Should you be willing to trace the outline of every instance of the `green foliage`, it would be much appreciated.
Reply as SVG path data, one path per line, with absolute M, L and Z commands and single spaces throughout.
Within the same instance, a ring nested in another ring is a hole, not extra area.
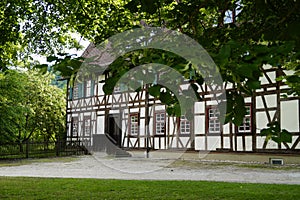
M 43 75 L 36 71 L 31 71 L 20 72 L 12 70 L 9 70 L 4 73 L 0 73 L 0 83 L 1 91 L 3 91 L 0 96 L 1 101 L 0 104 L 0 133 L 1 131 L 0 140 L 2 142 L 23 142 L 30 139 L 41 140 L 52 140 L 62 136 L 64 134 L 65 126 L 64 119 L 65 121 L 65 96 L 63 91 L 55 86 L 49 85 L 54 77 L 48 73 Z
M 231 121 L 238 126 L 242 124 L 243 122 L 244 117 L 246 113 L 246 111 L 244 99 L 242 95 L 241 94 L 234 91 L 229 91 L 231 92 L 227 92 L 226 97 L 227 97 L 226 106 L 227 110 L 225 116 L 225 123 L 227 123 L 230 121 Z
M 24 0 L 4 0 L 0 2 L 0 31 L 1 35 L 0 40 L 0 71 L 6 69 L 11 66 L 29 66 L 33 59 L 30 54 L 44 54 L 48 55 L 58 51 L 59 53 L 65 48 L 81 48 L 76 40 L 72 37 L 70 33 L 75 31 L 72 26 L 66 24 L 66 13 L 69 13 L 65 7 L 68 2 L 64 2 L 45 0 L 47 1 L 39 0 L 32 1 Z M 67 9 L 73 9 L 71 6 Z
M 161 86 L 159 85 L 155 85 L 151 87 L 148 90 L 150 95 L 154 97 L 159 98 L 162 95 L 159 94 L 161 94 L 160 89 L 161 89 Z M 162 96 L 162 98 L 160 98 L 164 103 L 169 103 L 166 101 L 171 100 L 171 96 L 166 95 L 170 93 L 162 93 L 162 94 L 165 94 L 163 95 Z
M 270 123 L 267 125 L 269 128 L 262 129 L 260 135 L 262 136 L 266 136 L 266 139 L 264 140 L 268 141 L 271 139 L 277 143 L 279 144 L 283 142 L 291 143 L 292 141 L 292 134 L 286 130 L 285 129 L 281 130 L 280 127 L 279 122 L 275 121 L 275 122 Z
M 0 73 L 0 88 L 1 92 L 0 99 L 0 141 L 2 142 L 6 142 L 10 141 L 17 132 L 19 125 L 16 119 L 17 119 L 21 113 L 28 112 L 28 108 L 27 108 L 22 105 L 24 90 L 25 92 L 25 87 L 24 83 L 26 79 L 26 76 L 15 71 L 6 71 L 6 73 Z
M 13 65 L 21 66 L 18 61 L 27 62 L 29 53 L 40 53 L 50 55 L 47 61 L 56 63 L 51 67 L 56 71 L 60 71 L 61 75 L 72 80 L 81 65 L 81 58 L 74 58 L 69 55 L 56 56 L 53 52 L 61 52 L 63 46 L 79 48 L 77 42 L 71 38 L 70 33 L 77 32 L 82 36 L 97 44 L 116 34 L 132 28 L 144 26 L 164 27 L 178 31 L 191 37 L 201 44 L 208 52 L 217 65 L 225 83 L 234 86 L 235 90 L 227 96 L 227 106 L 228 110 L 225 115 L 226 121 L 240 124 L 244 111 L 243 95 L 252 95 L 253 90 L 260 88 L 261 67 L 266 64 L 294 71 L 291 75 L 285 75 L 281 77 L 291 88 L 287 95 L 294 95 L 299 96 L 299 83 L 300 37 L 299 33 L 300 11 L 300 1 L 276 0 L 272 1 L 256 0 L 209 1 L 197 0 L 160 0 L 156 1 L 140 0 L 111 1 L 107 0 L 87 0 L 79 1 L 67 0 L 61 1 L 39 0 L 33 1 L 21 0 L 17 1 L 5 0 L 0 3 L 0 70 L 4 70 Z M 203 79 L 200 72 L 191 73 L 195 67 L 189 65 L 186 60 L 170 53 L 151 49 L 132 52 L 123 56 L 109 66 L 108 78 L 104 86 L 105 93 L 111 94 L 116 83 L 122 75 L 138 65 L 156 62 L 169 66 L 181 73 L 187 79 L 191 79 L 191 86 L 195 92 L 198 86 L 203 85 Z M 154 84 L 149 87 L 149 92 L 169 106 L 167 110 L 169 114 L 178 115 L 180 107 L 178 101 L 181 97 L 176 98 L 165 88 L 160 88 Z M 131 81 L 131 87 L 140 89 L 139 82 Z M 50 68 L 45 65 L 38 66 L 46 72 Z M 175 86 L 177 80 L 173 80 Z
M 298 62 L 292 63 L 288 63 L 288 64 L 285 68 L 290 71 L 292 72 L 292 74 L 284 75 L 278 78 L 278 81 L 284 81 L 290 88 L 285 96 L 291 95 L 295 96 L 299 96 L 300 94 L 300 60 L 296 61 Z
M 123 3 L 119 2 L 109 6 L 105 1 L 98 2 L 89 7 L 84 7 L 82 12 L 91 13 L 88 18 L 97 24 L 101 23 L 102 30 L 96 33 L 87 31 L 79 32 L 87 36 L 92 36 L 94 41 L 98 43 L 118 32 L 133 28 L 137 25 L 144 26 L 164 26 L 168 28 L 178 30 L 199 42 L 209 53 L 219 68 L 225 83 L 235 84 L 235 91 L 227 95 L 227 107 L 226 122 L 232 122 L 238 125 L 242 123 L 242 119 L 245 113 L 243 95 L 251 95 L 252 91 L 261 87 L 259 79 L 262 75 L 261 68 L 263 64 L 270 64 L 275 67 L 297 62 L 300 40 L 296 33 L 298 29 L 297 24 L 300 18 L 298 13 L 300 12 L 299 2 L 278 0 L 274 1 L 229 1 L 221 3 L 217 1 L 195 1 L 189 0 L 177 1 L 161 0 L 150 3 L 146 0 L 137 1 L 130 0 Z M 179 71 L 185 78 L 190 79 L 190 69 L 185 61 L 175 56 L 150 49 L 148 50 L 134 52 L 124 57 L 124 62 L 119 61 L 111 65 L 111 73 L 104 87 L 106 93 L 112 93 L 115 82 L 120 76 L 119 71 L 128 70 L 136 66 L 147 63 L 155 62 L 168 65 Z M 168 92 L 162 92 L 161 87 L 155 85 L 149 87 L 149 93 L 160 99 L 169 106 L 168 113 L 175 114 L 175 108 L 179 108 L 178 103 Z M 95 5 L 102 5 L 109 11 L 112 7 L 120 9 L 115 11 L 113 17 L 106 19 L 103 12 L 91 12 Z M 298 73 L 293 76 L 285 77 L 294 92 L 298 86 Z M 200 73 L 196 72 L 192 79 L 199 85 L 203 84 Z M 123 21 L 118 21 L 119 14 L 125 14 Z M 85 19 L 78 18 L 78 22 L 85 24 Z M 195 84 L 190 86 L 196 91 Z M 103 21 L 97 21 L 100 17 Z M 230 18 L 225 16 L 231 14 Z M 167 95 L 170 100 L 166 100 Z
M 74 55 L 71 55 L 67 53 L 58 53 L 56 56 L 52 55 L 47 57 L 47 61 L 51 64 L 47 64 L 35 65 L 34 68 L 37 69 L 43 73 L 52 72 L 66 79 L 68 79 L 73 80 L 81 66 L 83 59 L 82 57 L 74 57 Z

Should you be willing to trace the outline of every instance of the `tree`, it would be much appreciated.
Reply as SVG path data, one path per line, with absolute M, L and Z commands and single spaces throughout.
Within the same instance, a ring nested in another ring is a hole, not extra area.
M 0 71 L 12 66 L 29 66 L 31 62 L 33 62 L 32 54 L 49 55 L 59 52 L 62 52 L 64 48 L 80 48 L 78 42 L 69 34 L 75 31 L 71 26 L 65 26 L 65 20 L 62 11 L 68 14 L 69 10 L 63 8 L 66 5 L 60 5 L 59 1 L 45 0 L 4 0 L 0 2 L 0 31 L 1 35 L 0 42 Z M 73 9 L 70 6 L 69 9 Z
M 25 87 L 26 77 L 25 75 L 15 71 L 7 71 L 5 74 L 0 72 L 0 86 L 1 90 L 0 101 L 0 142 L 10 142 L 16 140 L 16 135 L 19 125 L 16 119 L 18 119 L 20 114 L 27 112 L 27 108 L 23 107 L 21 102 L 25 100 L 24 99 L 23 95 L 25 92 Z
M 43 139 L 50 140 L 50 139 L 54 140 L 60 138 L 64 135 L 65 121 L 65 96 L 63 90 L 56 87 L 50 84 L 53 78 L 53 76 L 48 73 L 41 75 L 40 73 L 33 71 L 26 72 L 28 79 L 28 83 L 26 87 L 25 97 L 27 101 L 23 105 L 29 107 L 30 111 L 25 114 L 25 122 L 23 117 L 22 119 L 24 124 L 20 139 L 18 140 L 25 141 L 33 137 L 37 138 L 43 136 Z
M 56 87 L 50 84 L 53 78 L 53 76 L 48 73 L 43 75 L 36 71 L 19 72 L 14 70 L 9 70 L 5 72 L 5 75 L 0 73 L 0 84 L 2 93 L 0 97 L 1 98 L 0 109 L 1 116 L 0 129 L 1 134 L 0 139 L 1 142 L 17 142 L 22 143 L 27 141 L 30 139 L 48 141 L 57 139 L 65 134 L 65 96 L 63 90 Z
M 75 28 L 78 32 L 96 43 L 98 43 L 115 34 L 137 26 L 151 26 L 166 27 L 170 29 L 177 30 L 191 37 L 200 43 L 209 53 L 219 68 L 225 83 L 233 83 L 237 89 L 227 94 L 228 107 L 233 109 L 227 115 L 226 121 L 232 121 L 239 126 L 245 113 L 243 100 L 235 101 L 242 98 L 242 93 L 251 94 L 254 89 L 260 88 L 261 65 L 267 64 L 285 69 L 299 70 L 300 46 L 299 28 L 300 24 L 300 1 L 286 1 L 282 0 L 268 1 L 259 0 L 255 1 L 244 0 L 238 1 L 192 0 L 160 0 L 156 1 L 142 0 L 130 0 L 128 1 L 92 1 L 78 2 L 67 9 L 76 11 L 65 18 L 69 24 L 73 23 Z M 112 89 L 116 81 L 116 75 L 143 62 L 149 62 L 155 59 L 167 63 L 169 58 L 162 58 L 162 52 L 149 50 L 123 55 L 123 62 L 117 62 L 118 66 L 111 66 L 110 76 L 107 80 L 107 87 Z M 283 77 L 291 87 L 291 93 L 297 94 L 299 74 L 298 72 L 291 76 Z M 184 69 L 187 63 L 178 58 L 173 63 L 181 62 Z M 199 81 L 203 78 L 199 75 L 195 81 Z M 188 71 L 182 70 L 183 75 Z
M 299 36 L 300 18 L 300 1 L 271 0 L 230 0 L 226 1 L 208 0 L 159 0 L 155 1 L 143 0 L 112 1 L 108 0 L 83 0 L 79 1 L 67 0 L 63 1 L 43 0 L 34 1 L 16 1 L 10 2 L 6 1 L 1 5 L 4 11 L 10 13 L 9 15 L 2 14 L 0 20 L 7 33 L 1 44 L 5 54 L 2 55 L 2 60 L 6 59 L 5 55 L 16 55 L 18 45 L 21 40 L 22 48 L 29 47 L 29 52 L 53 52 L 53 46 L 61 46 L 51 44 L 69 44 L 74 42 L 66 34 L 70 31 L 75 31 L 97 44 L 117 33 L 140 26 L 158 26 L 180 31 L 196 40 L 205 48 L 216 63 L 221 73 L 225 83 L 231 83 L 235 85 L 235 90 L 227 94 L 227 108 L 233 108 L 227 111 L 226 122 L 233 122 L 238 125 L 242 122 L 245 111 L 244 102 L 242 98 L 242 94 L 251 94 L 253 90 L 260 87 L 261 65 L 267 64 L 284 69 L 290 69 L 295 71 L 294 75 L 282 77 L 291 87 L 290 94 L 299 95 L 299 76 L 300 40 Z M 144 60 L 156 59 L 167 63 L 172 60 L 184 69 L 188 69 L 187 63 L 179 58 L 173 59 L 170 55 L 164 58 L 160 51 L 141 51 L 123 56 L 125 65 L 119 65 L 117 69 L 112 65 L 106 84 L 108 88 L 112 88 L 115 83 L 113 76 L 125 70 L 129 70 Z M 70 76 L 78 71 L 78 59 L 73 59 L 69 56 L 64 59 L 56 59 L 59 63 L 57 69 L 63 71 L 62 75 Z M 201 83 L 201 74 L 196 74 L 193 81 Z M 12 52 L 6 46 L 16 45 L 16 51 Z M 68 66 L 72 66 L 74 70 L 64 70 Z M 182 74 L 186 74 L 188 70 L 181 70 Z M 26 24 L 21 28 L 20 21 Z M 175 105 L 173 111 L 169 109 L 170 113 L 174 113 Z M 14 16 L 10 18 L 6 16 Z
M 284 69 L 293 70 L 295 74 L 281 77 L 291 88 L 287 95 L 299 95 L 300 43 L 299 33 L 300 29 L 300 1 L 286 1 L 282 0 L 270 1 L 250 1 L 246 0 L 238 1 L 209 1 L 203 0 L 193 1 L 185 0 L 180 1 L 164 0 L 152 2 L 145 0 L 138 1 L 130 0 L 123 7 L 119 4 L 120 13 L 127 9 L 129 13 L 125 19 L 132 23 L 125 22 L 119 23 L 119 30 L 127 30 L 129 23 L 132 28 L 137 24 L 152 26 L 164 27 L 177 30 L 195 39 L 207 50 L 218 66 L 223 78 L 224 83 L 232 83 L 236 89 L 227 93 L 227 111 L 225 121 L 240 125 L 246 112 L 243 94 L 251 95 L 253 90 L 260 88 L 261 67 L 266 64 Z M 150 62 L 160 60 L 164 63 L 169 63 L 170 57 L 163 57 L 164 52 L 146 50 L 139 53 L 133 53 L 123 56 L 123 62 L 115 62 L 110 67 L 109 77 L 106 83 L 107 93 L 110 93 L 116 78 L 126 69 L 130 69 L 145 62 Z M 184 76 L 188 71 L 187 63 L 177 58 L 173 59 L 172 67 L 183 65 L 181 72 Z M 159 98 L 170 107 L 168 114 L 181 113 L 176 111 L 176 100 L 164 101 L 164 98 Z M 110 32 L 114 33 L 117 29 L 112 25 L 114 18 L 98 22 L 107 25 Z M 160 88 L 156 85 L 149 89 L 153 96 L 163 97 Z M 290 142 L 291 136 L 271 138 L 279 143 L 284 141 Z M 108 36 L 99 32 L 100 37 L 95 35 L 95 43 L 100 42 Z M 194 81 L 201 84 L 203 78 L 199 75 L 193 77 Z M 273 133 L 272 127 L 262 133 Z M 85 13 L 90 13 L 89 8 L 85 8 Z M 285 129 L 282 133 L 289 135 Z M 274 135 L 281 134 L 280 129 L 276 128 L 280 131 Z M 172 99 L 170 94 L 168 99 Z

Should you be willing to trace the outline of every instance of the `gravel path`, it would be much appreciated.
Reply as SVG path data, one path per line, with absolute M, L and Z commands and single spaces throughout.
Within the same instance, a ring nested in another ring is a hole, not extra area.
M 82 156 L 77 160 L 69 162 L 45 162 L 35 163 L 17 166 L 4 167 L 0 167 L 0 176 L 17 176 L 40 177 L 61 177 L 84 178 L 117 179 L 136 179 L 159 180 L 202 180 L 215 181 L 238 182 L 267 183 L 290 184 L 300 184 L 300 170 L 279 170 L 248 168 L 243 168 L 232 165 L 222 165 L 216 166 L 195 167 L 172 164 L 173 160 L 172 159 L 142 158 L 135 157 L 129 158 L 114 158 L 101 155 L 94 155 L 92 156 Z

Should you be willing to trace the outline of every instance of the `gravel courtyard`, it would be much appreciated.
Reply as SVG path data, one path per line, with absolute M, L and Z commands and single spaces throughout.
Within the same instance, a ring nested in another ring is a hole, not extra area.
M 259 168 L 255 167 L 243 167 L 228 163 L 220 164 L 213 162 L 203 162 L 179 159 L 162 157 L 153 156 L 148 159 L 141 155 L 123 158 L 116 158 L 100 153 L 96 153 L 88 156 L 81 156 L 73 161 L 61 162 L 63 161 L 39 162 L 35 162 L 28 164 L 16 166 L 12 166 L 0 167 L 0 176 L 16 176 L 39 177 L 52 177 L 85 178 L 114 179 L 137 179 L 160 180 L 202 180 L 215 181 L 238 182 L 265 183 L 292 184 L 300 184 L 300 171 L 297 167 L 290 169 Z

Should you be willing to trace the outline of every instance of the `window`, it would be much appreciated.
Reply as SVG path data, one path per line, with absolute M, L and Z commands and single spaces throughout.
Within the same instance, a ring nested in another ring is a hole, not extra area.
M 89 116 L 85 116 L 84 119 L 84 136 L 90 136 L 91 132 L 91 117 Z
M 208 108 L 207 115 L 208 121 L 207 119 L 208 123 L 208 132 L 211 133 L 220 133 L 221 129 L 221 127 L 219 119 L 220 112 L 219 111 L 216 107 L 210 107 L 212 108 Z
M 87 80 L 89 81 L 82 82 L 78 82 L 74 83 L 73 92 L 72 90 L 73 94 L 73 98 L 76 99 L 84 97 L 89 97 L 94 95 L 94 82 L 91 80 Z
M 113 93 L 114 92 L 115 93 L 119 93 L 123 92 L 128 91 L 128 89 L 127 85 L 126 85 L 123 83 L 117 83 L 119 84 L 115 85 Z
M 190 134 L 190 120 L 189 122 L 185 116 L 181 116 L 180 121 L 180 134 Z
M 121 92 L 121 87 L 118 85 L 117 84 L 114 88 L 114 93 L 117 93 Z
M 83 96 L 83 83 L 76 82 L 74 83 L 73 94 L 73 98 L 75 99 L 82 98 Z
M 85 89 L 85 96 L 87 97 L 91 96 L 91 84 L 92 86 L 91 82 L 93 81 L 89 80 L 87 82 L 86 80 Z
M 84 84 L 85 88 L 85 97 L 90 97 L 94 95 L 94 81 L 92 80 L 88 80 L 86 81 L 85 82 L 85 86 Z
M 164 135 L 165 133 L 165 113 L 163 112 L 157 112 L 159 113 L 155 113 L 155 134 L 158 135 Z
M 76 99 L 79 97 L 79 91 L 78 84 L 76 83 L 74 84 L 73 93 L 73 98 Z
M 129 131 L 129 134 L 132 135 L 137 136 L 139 133 L 139 115 L 137 114 L 132 114 L 131 113 L 130 118 L 129 125 L 130 123 L 129 129 L 130 127 Z
M 242 125 L 238 127 L 238 131 L 241 132 L 251 132 L 251 106 L 249 105 L 250 106 L 246 106 L 246 113 L 244 118 L 243 121 Z
M 78 135 L 78 118 L 77 117 L 73 117 L 72 120 L 72 134 L 71 132 L 72 136 L 73 137 L 77 137 Z

